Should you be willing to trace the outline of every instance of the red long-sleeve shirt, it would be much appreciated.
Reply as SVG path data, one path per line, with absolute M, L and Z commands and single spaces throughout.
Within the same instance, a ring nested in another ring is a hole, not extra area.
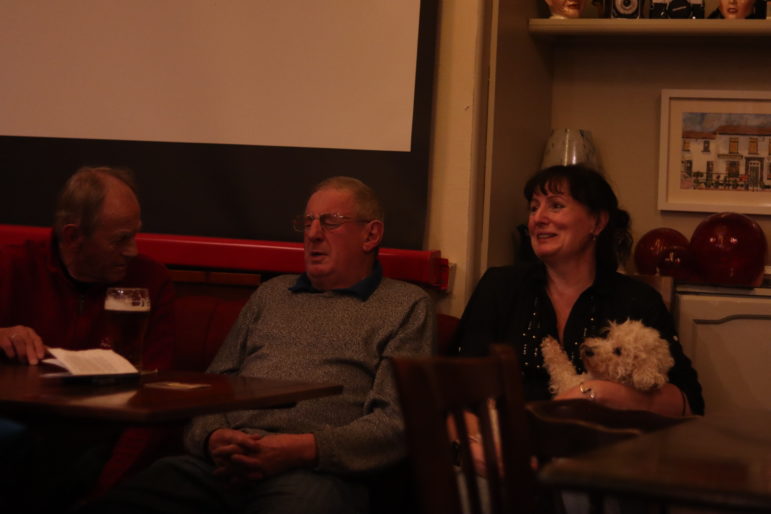
M 173 310 L 174 290 L 169 274 L 163 265 L 145 256 L 139 255 L 130 262 L 126 277 L 116 284 L 88 284 L 75 282 L 66 271 L 59 256 L 56 240 L 52 235 L 50 239 L 0 247 L 0 327 L 19 325 L 31 327 L 39 334 L 45 345 L 70 349 L 97 348 L 105 335 L 104 304 L 105 289 L 110 286 L 143 287 L 149 290 L 151 302 L 151 312 L 144 344 L 143 365 L 146 369 L 166 369 L 171 368 L 175 335 Z M 169 442 L 173 428 L 136 426 L 125 429 L 118 438 L 109 461 L 105 465 L 98 485 L 103 489 L 109 487 L 154 454 L 159 446 Z M 117 436 L 113 430 L 98 429 L 92 434 L 96 441 L 101 437 L 112 438 Z
M 173 315 L 174 289 L 167 270 L 163 265 L 141 254 L 130 261 L 126 277 L 116 284 L 91 284 L 75 282 L 65 270 L 59 256 L 54 237 L 46 241 L 28 241 L 24 244 L 0 247 L 0 327 L 23 325 L 35 330 L 47 346 L 75 349 L 98 348 L 105 335 L 104 296 L 106 288 L 110 286 L 143 287 L 150 291 L 151 312 L 143 349 L 143 364 L 146 369 L 166 369 L 171 367 L 175 333 Z

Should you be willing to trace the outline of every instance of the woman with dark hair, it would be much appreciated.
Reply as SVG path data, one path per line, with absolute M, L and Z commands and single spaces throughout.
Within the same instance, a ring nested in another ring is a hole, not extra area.
M 562 394 L 558 398 L 590 398 L 612 408 L 648 410 L 668 415 L 702 414 L 704 405 L 696 374 L 678 342 L 673 321 L 658 292 L 646 284 L 616 271 L 629 254 L 632 240 L 629 230 L 629 215 L 618 206 L 617 198 L 609 184 L 599 172 L 583 166 L 554 166 L 537 172 L 527 183 L 524 192 L 529 205 L 528 231 L 530 244 L 536 259 L 511 266 L 491 268 L 482 277 L 463 314 L 456 340 L 458 354 L 468 356 L 485 355 L 489 344 L 503 342 L 515 345 L 521 362 L 526 401 L 549 399 L 548 377 L 540 350 L 540 342 L 549 335 L 560 342 L 579 373 L 584 371 L 578 349 L 585 338 L 600 336 L 610 321 L 619 322 L 633 319 L 658 330 L 669 343 L 675 363 L 669 374 L 669 383 L 654 392 L 640 392 L 630 387 L 609 381 L 589 380 Z

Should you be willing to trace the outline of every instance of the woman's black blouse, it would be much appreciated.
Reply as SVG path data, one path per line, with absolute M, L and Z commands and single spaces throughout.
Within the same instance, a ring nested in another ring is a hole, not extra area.
M 550 399 L 548 379 L 540 352 L 540 341 L 548 335 L 558 339 L 556 317 L 552 304 L 546 292 L 546 274 L 544 265 L 539 262 L 502 267 L 490 268 L 480 280 L 465 310 L 459 325 L 454 347 L 457 354 L 465 356 L 487 355 L 490 343 L 508 343 L 516 347 L 522 368 L 525 397 L 527 401 Z M 683 352 L 676 333 L 673 320 L 657 291 L 639 280 L 617 273 L 598 273 L 594 284 L 581 294 L 572 309 L 565 326 L 563 344 L 578 372 L 584 372 L 578 350 L 585 337 L 598 337 L 610 321 L 622 322 L 633 318 L 659 331 L 662 337 L 668 341 L 675 363 L 669 374 L 669 381 L 685 393 L 694 414 L 704 414 L 704 404 L 698 379 L 689 359 Z

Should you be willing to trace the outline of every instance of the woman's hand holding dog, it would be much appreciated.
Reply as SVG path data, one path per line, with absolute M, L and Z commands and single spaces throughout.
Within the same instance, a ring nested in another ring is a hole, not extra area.
M 660 414 L 670 416 L 678 416 L 691 413 L 688 405 L 683 403 L 685 400 L 679 389 L 674 385 L 667 383 L 659 389 L 648 392 L 642 392 L 628 386 L 614 382 L 594 379 L 585 381 L 556 396 L 554 400 L 569 399 L 590 399 L 605 406 L 616 409 L 639 410 L 651 411 Z

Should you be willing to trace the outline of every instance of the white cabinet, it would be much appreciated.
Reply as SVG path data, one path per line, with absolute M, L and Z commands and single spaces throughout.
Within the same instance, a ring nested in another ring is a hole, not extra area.
M 739 289 L 701 286 L 679 285 L 677 289 L 677 315 L 680 338 L 685 352 L 692 360 L 702 385 L 707 413 L 740 409 L 758 409 L 771 410 L 771 288 Z

